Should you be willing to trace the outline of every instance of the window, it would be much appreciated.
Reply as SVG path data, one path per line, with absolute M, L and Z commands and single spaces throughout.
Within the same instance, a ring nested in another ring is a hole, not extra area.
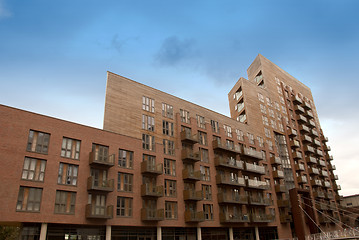
M 248 132 L 247 131 L 247 136 L 250 144 L 254 144 L 254 135 Z
M 142 115 L 142 129 L 146 130 L 151 131 L 153 132 L 155 128 L 155 124 L 154 117 L 149 116 L 145 115 Z
M 201 148 L 200 149 L 200 158 L 202 162 L 208 163 L 209 161 L 209 154 L 207 149 Z
M 234 144 L 234 142 L 230 140 L 226 139 L 226 146 L 229 150 L 230 149 L 234 150 L 235 149 Z
M 207 145 L 207 134 L 204 132 L 198 131 L 199 144 L 203 145 Z
M 20 186 L 17 203 L 16 210 L 19 211 L 25 211 L 38 212 L 40 211 L 40 207 L 42 194 L 42 189 L 40 188 L 26 187 Z
M 280 86 L 277 86 L 277 90 L 279 94 L 282 94 L 282 90 Z
M 72 185 L 75 186 L 77 185 L 78 167 L 77 165 L 68 164 L 64 163 L 60 163 L 59 168 L 58 180 L 58 184 Z
M 118 195 L 117 200 L 117 204 L 116 215 L 120 217 L 131 217 L 132 215 L 132 211 L 133 199 L 128 197 L 119 197 Z
M 28 151 L 46 154 L 48 153 L 48 148 L 49 144 L 50 134 L 32 130 L 30 130 L 28 139 L 27 150 Z
M 268 109 L 268 110 L 270 117 L 275 118 L 274 110 L 270 109 Z
M 285 101 L 283 97 L 281 95 L 280 98 L 280 103 L 284 105 L 285 103 Z M 277 108 L 277 110 L 278 110 L 278 109 Z
M 148 150 L 155 151 L 155 137 L 147 134 L 142 134 L 142 141 L 143 149 Z
M 264 116 L 262 116 L 262 120 L 264 125 L 269 126 L 269 124 L 268 117 Z
M 264 98 L 262 94 L 260 93 L 258 93 L 258 97 L 259 101 L 263 102 L 264 104 Z
M 243 94 L 241 87 L 240 87 L 235 93 L 233 97 L 233 99 L 239 100 L 239 99 Z
M 242 123 L 246 123 L 245 122 L 247 119 L 245 111 L 244 111 L 237 117 L 237 121 L 238 121 Z
M 204 181 L 210 181 L 210 169 L 209 167 L 201 166 L 200 165 L 201 179 Z
M 117 190 L 119 191 L 132 192 L 133 178 L 133 174 L 124 173 L 122 172 L 118 172 L 118 181 Z
M 199 128 L 205 129 L 206 128 L 205 125 L 205 118 L 203 116 L 197 115 L 197 124 Z
M 131 151 L 120 149 L 119 148 L 119 153 L 118 166 L 124 168 L 133 168 L 133 152 Z
M 213 205 L 211 204 L 203 204 L 203 206 L 204 216 L 205 220 L 213 220 Z
M 217 121 L 211 120 L 211 123 L 212 131 L 216 133 L 219 133 L 219 125 Z
M 155 103 L 154 99 L 152 99 L 148 97 L 143 96 L 142 99 L 142 109 L 146 111 L 154 113 L 155 112 L 155 108 L 154 103 Z
M 224 125 L 224 130 L 227 137 L 232 137 L 232 131 L 230 126 L 226 125 Z
M 244 140 L 243 135 L 244 137 L 244 134 L 241 130 L 237 129 L 236 130 L 237 140 L 242 141 Z
M 174 134 L 174 124 L 171 122 L 170 122 L 163 120 L 163 134 L 169 136 L 173 136 Z
M 165 103 L 162 103 L 162 116 L 167 117 L 173 119 L 173 106 Z
M 283 114 L 287 114 L 287 112 L 285 106 L 282 106 L 282 112 Z
M 212 200 L 212 194 L 211 185 L 202 185 L 202 188 L 203 200 Z
M 271 121 L 271 125 L 273 129 L 276 129 L 277 128 L 276 123 L 273 119 L 269 120 Z
M 40 181 L 44 181 L 45 169 L 46 165 L 46 161 L 44 160 L 37 159 L 28 157 L 25 157 L 22 174 L 22 179 L 27 180 Z
M 168 219 L 177 219 L 177 202 L 166 201 L 165 204 L 165 218 Z
M 262 137 L 258 136 L 257 135 L 258 144 L 259 142 L 259 147 L 263 147 L 264 145 L 264 141 Z
M 174 141 L 169 140 L 165 139 L 163 139 L 163 144 L 164 154 L 173 155 L 175 154 L 175 148 Z
M 164 170 L 166 175 L 168 175 L 175 176 L 176 174 L 176 162 L 175 160 L 165 159 L 164 160 Z
M 283 124 L 279 123 L 278 124 L 279 130 L 283 132 L 284 132 L 284 129 Z
M 180 114 L 181 122 L 188 123 L 190 123 L 190 119 L 189 112 L 185 110 L 181 109 L 180 110 Z
M 266 106 L 262 104 L 260 104 L 260 109 L 263 114 L 266 114 Z
M 56 190 L 55 207 L 55 213 L 66 214 L 74 214 L 75 212 L 75 206 L 76 196 L 76 192 L 72 192 Z
M 93 151 L 95 153 L 95 157 L 96 161 L 103 162 L 109 162 L 109 148 L 110 147 L 97 144 L 93 144 L 92 147 L 92 153 Z
M 267 140 L 267 143 L 269 150 L 273 150 L 273 142 L 269 140 Z
M 166 179 L 165 182 L 165 196 L 172 197 L 176 197 L 176 181 L 172 180 L 170 180 Z
M 80 148 L 81 141 L 69 138 L 64 137 L 63 139 L 61 151 L 61 157 L 69 158 L 79 160 Z
M 265 136 L 268 138 L 271 138 L 271 131 L 269 129 L 265 128 L 264 127 L 265 132 Z

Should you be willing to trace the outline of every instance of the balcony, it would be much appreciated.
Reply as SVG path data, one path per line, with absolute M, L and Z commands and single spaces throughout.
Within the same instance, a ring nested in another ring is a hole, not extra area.
M 318 162 L 320 166 L 325 167 L 326 166 L 325 161 L 321 160 L 318 161 Z
M 251 222 L 256 223 L 273 222 L 274 220 L 275 215 L 274 217 L 274 215 L 266 214 L 251 214 L 250 217 Z
M 308 171 L 310 175 L 319 175 L 319 169 L 312 167 L 314 168 L 308 168 Z
M 273 165 L 281 165 L 282 163 L 281 159 L 279 158 L 281 157 L 273 156 L 271 157 L 270 158 L 270 163 Z
M 277 179 L 282 178 L 284 178 L 284 172 L 281 170 L 275 170 L 277 171 L 273 171 L 273 178 Z
M 331 187 L 331 185 L 329 181 L 324 181 L 324 187 L 329 188 Z
M 307 163 L 308 164 L 317 164 L 317 159 L 313 157 L 307 157 L 305 158 Z
M 252 188 L 264 190 L 269 189 L 269 184 L 268 186 L 267 182 L 258 180 L 251 179 L 247 179 L 247 186 L 248 188 Z
M 331 169 L 334 170 L 336 170 L 336 166 L 335 165 L 331 165 Z
M 297 118 L 298 123 L 304 124 L 308 122 L 307 118 L 300 114 L 299 115 L 298 113 Z
M 262 152 L 261 151 L 257 151 L 251 148 L 243 147 L 241 149 L 241 155 L 253 158 L 257 160 L 262 160 L 263 158 Z
M 309 103 L 305 102 L 303 102 L 303 106 L 306 110 L 310 110 L 311 109 L 311 105 Z
M 268 198 L 259 197 L 249 196 L 249 203 L 250 205 L 267 206 L 272 205 L 272 200 Z
M 304 144 L 304 142 L 311 143 L 312 142 L 312 138 L 311 138 L 307 135 L 302 135 L 301 139 Z
M 290 144 L 291 148 L 299 148 L 300 146 L 300 145 L 299 141 L 295 140 L 291 140 L 293 141 L 290 141 Z
M 326 158 L 328 161 L 332 161 L 333 160 L 333 156 L 331 155 L 326 154 Z
M 314 193 L 313 191 L 313 196 L 316 198 L 325 198 L 325 193 L 320 191 L 315 191 Z
M 301 132 L 308 133 L 310 132 L 310 130 L 307 126 L 303 125 L 299 125 L 299 129 Z
M 244 166 L 244 170 L 248 172 L 251 172 L 261 174 L 265 174 L 265 168 L 264 166 L 254 165 L 256 164 L 245 163 Z
M 293 158 L 296 159 L 302 159 L 302 153 L 298 151 L 294 151 L 292 154 Z
M 199 201 L 203 199 L 202 195 L 202 191 L 187 190 L 183 190 L 183 197 L 185 201 Z
M 292 100 L 294 104 L 299 105 L 297 104 L 302 104 L 303 102 L 297 95 L 293 95 L 295 96 L 292 96 Z
M 326 145 L 324 145 L 324 151 L 331 151 L 331 147 Z
M 160 221 L 164 220 L 164 209 L 156 209 L 146 208 L 142 208 L 141 211 L 141 220 L 144 221 Z
M 232 214 L 220 212 L 220 222 L 223 223 L 240 223 L 249 222 L 249 219 L 248 215 L 244 215 L 240 214 L 238 215 L 236 214 Z
M 322 170 L 321 173 L 322 176 L 329 177 L 329 175 L 327 171 L 326 170 Z
M 307 182 L 307 177 L 303 175 L 304 176 L 298 176 L 297 178 L 298 184 L 306 184 Z
M 328 137 L 324 137 L 324 135 L 322 141 L 324 142 L 328 142 Z
M 92 151 L 89 155 L 89 164 L 92 166 L 109 167 L 107 168 L 114 166 L 115 154 L 109 155 L 100 155 L 97 153 L 96 155 L 96 152 Z
M 316 126 L 315 122 L 313 120 L 309 120 L 308 122 L 308 126 L 311 128 L 315 128 Z
M 230 194 L 230 196 L 222 192 L 217 194 L 218 203 L 235 204 L 248 204 L 248 196 L 246 195 L 234 194 Z
M 317 137 L 319 137 L 319 135 L 317 131 L 313 129 L 311 131 L 311 135 Z
M 334 199 L 334 196 L 332 192 L 327 192 L 326 194 L 326 198 L 329 199 Z
M 105 206 L 106 207 L 98 206 L 97 206 L 93 204 L 87 204 L 86 207 L 85 214 L 86 218 L 99 219 L 112 219 L 113 217 L 113 205 Z
M 305 109 L 299 105 L 295 105 L 294 108 L 295 111 L 300 114 L 303 113 L 305 113 Z
M 201 180 L 201 173 L 198 169 L 198 171 L 195 171 L 187 169 L 183 169 L 182 172 L 182 177 L 184 180 L 188 180 L 197 181 Z
M 152 163 L 148 161 L 144 161 L 142 162 L 141 163 L 141 173 L 144 174 L 148 174 L 161 175 L 163 172 L 163 165 L 162 163 L 158 164 L 157 165 Z
M 243 161 L 238 160 L 231 158 L 226 158 L 217 156 L 217 157 L 214 158 L 215 164 L 216 167 L 220 166 L 221 167 L 225 167 L 229 168 L 236 169 L 240 170 L 243 169 L 243 165 L 244 165 Z
M 163 195 L 163 190 L 164 190 L 163 186 L 152 186 L 149 184 L 142 184 L 141 187 L 141 196 L 144 197 L 162 197 Z
M 312 186 L 322 186 L 322 181 L 318 179 L 313 179 L 310 181 Z
M 333 189 L 337 191 L 340 190 L 341 190 L 341 186 L 336 184 L 337 183 L 333 183 Z
M 328 210 L 328 208 L 327 204 L 323 203 L 319 203 L 315 205 L 318 210 Z
M 91 191 L 95 191 L 112 192 L 114 189 L 114 179 L 106 180 L 102 180 L 102 182 L 100 182 L 97 178 L 97 181 L 96 182 L 93 176 L 89 176 L 87 180 L 87 190 Z
M 295 170 L 298 171 L 305 171 L 305 167 L 304 164 L 298 163 L 300 164 L 295 164 Z
M 311 153 L 315 153 L 315 149 L 313 147 L 309 146 L 304 146 L 304 151 L 307 152 Z
M 321 144 L 319 140 L 315 139 L 314 138 L 313 143 L 314 145 L 318 147 L 321 147 Z
M 282 224 L 285 223 L 289 223 L 293 221 L 292 216 L 288 214 L 280 214 L 280 221 Z
M 191 134 L 191 131 L 186 130 L 182 130 L 184 131 L 181 131 L 180 135 L 182 143 L 183 142 L 185 142 L 190 144 L 194 144 L 198 143 L 198 136 L 196 134 L 194 135 Z
M 287 133 L 290 137 L 294 137 L 297 136 L 297 131 L 295 129 L 289 128 L 288 130 L 287 128 Z
M 324 156 L 322 151 L 318 149 L 317 149 L 315 153 L 317 156 L 323 157 Z
M 193 150 L 186 149 L 182 149 L 181 153 L 181 157 L 183 161 L 190 161 L 195 162 L 200 161 L 200 156 L 199 152 L 194 153 Z
M 307 118 L 312 119 L 314 118 L 314 116 L 312 112 L 308 111 L 306 113 Z
M 219 184 L 225 185 L 238 186 L 246 186 L 244 178 L 238 177 L 237 179 L 229 177 L 229 176 L 220 175 L 216 175 L 216 183 Z
M 212 143 L 213 149 L 215 150 L 219 150 L 226 151 L 234 153 L 239 153 L 239 150 L 240 152 L 238 145 L 237 147 L 235 146 L 229 146 L 225 144 L 221 144 L 223 143 L 217 140 L 213 140 Z
M 319 215 L 318 217 L 319 223 L 323 224 L 328 223 L 332 222 L 331 221 L 329 218 L 330 217 Z
M 334 180 L 338 180 L 338 175 L 331 175 L 331 179 Z
M 203 211 L 199 212 L 189 211 L 191 210 L 186 210 L 185 213 L 185 222 L 192 222 L 190 223 L 200 222 L 204 221 L 204 213 Z
M 288 199 L 279 199 L 281 200 L 277 200 L 277 204 L 279 208 L 286 208 L 290 206 L 290 203 Z
M 286 186 L 283 184 L 278 184 L 276 185 L 275 186 L 275 191 L 278 192 L 286 192 Z

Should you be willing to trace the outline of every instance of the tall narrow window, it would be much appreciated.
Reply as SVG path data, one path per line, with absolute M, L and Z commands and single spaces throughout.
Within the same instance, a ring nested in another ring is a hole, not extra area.
M 212 200 L 212 194 L 211 185 L 204 185 L 203 183 L 202 188 L 203 200 Z
M 142 141 L 143 149 L 153 151 L 155 151 L 155 137 L 147 134 L 142 134 Z
M 143 96 L 142 99 L 142 109 L 146 111 L 154 113 L 155 111 L 155 105 L 154 107 L 155 102 L 154 99 L 148 98 L 150 97 Z
M 69 138 L 64 137 L 63 139 L 61 151 L 61 157 L 69 158 L 79 160 L 80 150 L 81 141 Z
M 210 169 L 209 167 L 201 166 L 200 165 L 201 179 L 204 181 L 210 181 Z
M 58 180 L 58 184 L 72 185 L 75 186 L 77 185 L 78 167 L 77 165 L 68 164 L 64 163 L 60 163 L 59 168 Z
M 163 120 L 163 134 L 169 136 L 173 136 L 174 134 L 174 124 L 171 122 L 170 122 Z
M 173 155 L 175 154 L 175 148 L 174 141 L 172 141 L 167 139 L 163 139 L 163 142 L 164 154 Z
M 203 145 L 207 145 L 207 134 L 204 132 L 198 131 L 198 139 L 200 144 Z
M 173 106 L 165 103 L 162 103 L 162 116 L 167 117 L 173 119 Z
M 211 120 L 211 123 L 212 131 L 216 133 L 219 133 L 219 123 L 217 121 L 213 120 Z
M 116 215 L 120 217 L 131 217 L 132 215 L 132 210 L 133 200 L 132 198 L 124 197 L 119 197 L 118 195 L 117 200 L 117 206 Z
M 180 110 L 180 114 L 181 122 L 188 123 L 188 124 L 190 123 L 190 119 L 189 112 L 185 110 L 181 109 Z
M 44 160 L 37 159 L 28 157 L 25 157 L 22 174 L 22 179 L 27 180 L 40 181 L 44 181 L 45 169 L 46 165 L 46 161 Z
M 200 149 L 200 153 L 201 161 L 207 163 L 209 162 L 209 154 L 207 149 L 201 148 Z
M 40 208 L 42 193 L 42 188 L 25 187 L 21 186 L 19 190 L 18 198 L 16 207 L 17 211 L 25 211 L 36 212 L 40 212 Z
M 172 180 L 170 180 L 166 179 L 165 182 L 165 195 L 169 197 L 176 197 L 176 181 Z
M 110 147 L 97 144 L 93 144 L 92 147 L 92 152 L 94 152 L 95 156 L 95 160 L 101 162 L 108 162 L 109 160 L 109 148 Z
M 168 175 L 175 176 L 176 174 L 176 162 L 175 160 L 165 159 L 164 160 L 164 170 L 166 175 Z
M 155 128 L 155 124 L 154 117 L 148 116 L 143 114 L 142 117 L 142 129 L 147 130 L 153 132 Z
M 48 152 L 49 142 L 50 138 L 50 134 L 42 132 L 31 130 L 30 129 L 29 134 L 27 147 L 27 151 L 28 151 L 47 154 Z
M 119 149 L 119 153 L 118 166 L 124 168 L 128 168 L 132 169 L 133 167 L 133 151 L 123 150 L 124 149 Z
M 72 192 L 56 190 L 55 207 L 55 213 L 66 214 L 74 214 L 75 212 L 75 206 L 76 196 L 76 192 Z
M 199 128 L 205 129 L 206 128 L 205 123 L 205 118 L 203 116 L 197 115 L 197 124 Z
M 167 201 L 165 203 L 165 218 L 168 219 L 177 219 L 177 202 Z
M 243 135 L 244 137 L 244 134 L 241 130 L 237 129 L 236 130 L 237 140 L 242 141 L 244 140 Z
M 231 127 L 232 126 L 224 125 L 224 130 L 227 137 L 232 137 L 232 132 Z
M 213 220 L 213 204 L 203 204 L 204 218 L 207 220 Z
M 131 174 L 119 172 L 118 175 L 118 188 L 117 186 L 118 191 L 132 192 L 133 180 L 133 174 Z

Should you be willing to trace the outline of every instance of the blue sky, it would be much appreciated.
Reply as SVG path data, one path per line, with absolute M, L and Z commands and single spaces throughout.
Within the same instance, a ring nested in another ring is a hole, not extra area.
M 323 129 L 328 137 L 342 190 L 341 195 L 359 194 L 359 178 L 354 178 L 359 170 L 359 139 L 357 94 L 359 82 L 355 72 L 359 63 L 359 17 L 357 13 L 359 1 L 353 0 L 333 1 L 329 0 L 293 1 L 284 0 L 222 1 L 104 1 L 34 0 L 30 1 L 0 0 L 0 80 L 1 86 L 0 103 L 100 128 L 102 127 L 106 79 L 106 71 L 110 71 L 172 94 L 229 116 L 227 93 L 240 76 L 247 77 L 246 70 L 259 52 L 311 88 Z

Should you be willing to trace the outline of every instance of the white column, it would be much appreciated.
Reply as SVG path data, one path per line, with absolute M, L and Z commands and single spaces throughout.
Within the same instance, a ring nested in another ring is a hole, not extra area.
M 261 239 L 259 237 L 259 231 L 258 227 L 255 227 L 255 234 L 256 240 L 257 240 Z
M 160 226 L 158 226 L 157 229 L 157 240 L 162 240 L 162 230 Z
M 42 223 L 40 233 L 40 240 L 46 240 L 47 232 L 47 223 Z
M 201 227 L 197 227 L 197 240 L 202 240 L 201 229 Z
M 112 235 L 111 230 L 111 225 L 106 225 L 106 240 L 111 240 L 111 233 Z
M 231 226 L 229 229 L 229 240 L 233 240 L 233 229 Z

